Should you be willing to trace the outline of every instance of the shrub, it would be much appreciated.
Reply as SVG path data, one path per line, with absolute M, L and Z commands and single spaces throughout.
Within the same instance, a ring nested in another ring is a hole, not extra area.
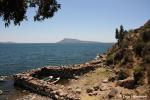
M 123 50 L 119 50 L 119 52 L 118 50 L 114 56 L 114 63 L 118 63 L 117 62 L 122 60 L 123 58 L 124 53 Z
M 150 31 L 146 31 L 142 33 L 142 38 L 144 42 L 146 42 L 150 41 Z
M 147 71 L 148 83 L 148 87 L 149 85 L 148 89 L 148 93 L 147 93 L 149 100 L 150 98 L 150 67 L 147 67 Z
M 134 76 L 135 84 L 138 85 L 142 85 L 144 81 L 144 67 L 140 66 L 136 66 L 134 69 L 134 74 L 133 72 Z
M 109 54 L 107 57 L 106 64 L 109 65 L 110 65 L 114 63 L 114 54 Z
M 132 62 L 133 60 L 132 55 L 130 55 L 126 54 L 123 59 L 121 64 L 124 64 L 122 65 L 129 63 L 127 62 Z
M 148 44 L 144 46 L 146 47 L 143 48 L 142 55 L 143 58 L 145 63 L 150 63 L 150 43 L 146 43 Z
M 123 59 L 121 61 L 121 65 L 124 65 L 128 63 L 129 62 L 133 62 L 133 55 L 132 50 L 128 49 L 126 49 L 124 53 Z
M 135 45 L 134 50 L 134 52 L 139 56 L 143 55 L 142 54 L 142 51 L 144 47 L 145 43 L 141 42 L 139 42 Z
M 147 70 L 148 83 L 150 86 L 150 67 L 147 67 L 146 71 Z
M 144 58 L 144 62 L 146 63 L 150 63 L 150 55 L 146 55 Z
M 133 29 L 129 29 L 128 31 L 129 33 L 133 33 L 135 31 Z
M 129 78 L 129 71 L 125 69 L 121 69 L 118 73 L 118 80 L 122 80 L 127 78 L 128 76 Z

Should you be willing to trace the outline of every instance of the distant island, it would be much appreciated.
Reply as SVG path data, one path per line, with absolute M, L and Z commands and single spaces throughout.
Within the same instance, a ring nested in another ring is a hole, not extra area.
M 77 39 L 65 38 L 64 39 L 58 42 L 55 43 L 62 43 L 60 44 L 69 43 L 100 43 L 102 42 L 90 41 L 84 41 Z
M 7 41 L 9 42 L 0 42 L 0 44 L 13 44 L 17 42 L 15 42 Z

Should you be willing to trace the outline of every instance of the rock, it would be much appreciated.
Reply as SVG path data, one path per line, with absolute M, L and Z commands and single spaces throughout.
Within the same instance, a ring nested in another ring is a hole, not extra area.
M 57 95 L 55 95 L 56 100 L 60 99 L 59 98 L 59 96 Z
M 99 87 L 101 91 L 104 91 L 109 89 L 107 85 L 105 84 L 103 84 Z
M 108 81 L 115 82 L 113 81 L 117 80 L 117 75 L 111 75 L 110 77 L 109 75 Z
M 74 76 L 74 79 L 79 79 L 79 76 Z
M 79 94 L 81 93 L 81 89 L 79 88 L 78 88 L 74 91 Z
M 111 98 L 116 96 L 118 92 L 118 90 L 113 88 L 110 92 L 109 91 L 108 97 Z
M 126 78 L 128 79 L 118 81 L 117 84 L 117 85 L 121 86 L 125 88 L 132 89 L 135 87 L 134 84 L 135 82 L 133 78 Z
M 59 95 L 62 97 L 66 96 L 68 94 L 66 93 L 60 93 Z
M 96 91 L 99 90 L 100 86 L 99 88 L 99 85 L 95 85 L 94 87 L 93 85 L 93 89 Z
M 108 83 L 109 82 L 108 79 L 104 79 L 102 82 L 104 83 Z
M 4 82 L 7 77 L 8 76 L 0 76 L 0 82 Z
M 0 89 L 0 95 L 4 94 L 3 93 L 2 89 L 1 91 Z
M 53 94 L 57 94 L 57 91 L 53 90 L 55 91 L 52 91 Z
M 72 100 L 82 100 L 78 97 L 77 97 Z
M 24 93 L 27 93 L 27 91 L 25 90 L 21 91 Z
M 87 88 L 86 92 L 89 93 L 91 93 L 95 90 L 92 88 Z
M 69 85 L 67 88 L 68 90 L 72 90 L 72 89 Z
M 90 96 L 96 96 L 98 94 L 95 90 L 94 92 L 87 94 Z

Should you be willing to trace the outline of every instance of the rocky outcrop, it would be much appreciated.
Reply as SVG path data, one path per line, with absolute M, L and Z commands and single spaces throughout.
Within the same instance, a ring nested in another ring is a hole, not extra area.
M 135 82 L 134 78 L 130 77 L 124 80 L 120 80 L 117 82 L 117 86 L 118 85 L 125 88 L 131 89 L 135 88 Z

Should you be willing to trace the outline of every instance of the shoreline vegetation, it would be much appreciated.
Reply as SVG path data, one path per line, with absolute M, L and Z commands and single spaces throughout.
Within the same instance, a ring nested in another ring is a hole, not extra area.
M 31 71 L 16 74 L 14 77 L 15 86 L 18 86 L 35 93 L 49 97 L 53 100 L 115 100 L 149 100 L 150 92 L 150 67 L 149 69 L 150 61 L 150 20 L 143 26 L 137 29 L 128 31 L 124 30 L 123 26 L 120 26 L 120 30 L 116 28 L 116 38 L 118 41 L 114 46 L 105 53 L 96 57 L 96 59 L 83 64 L 79 64 L 66 67 L 60 66 L 49 66 L 41 68 L 30 70 Z M 36 95 L 33 99 L 31 95 L 27 96 L 17 100 L 41 100 Z M 43 98 L 44 100 L 48 100 L 48 98 Z

